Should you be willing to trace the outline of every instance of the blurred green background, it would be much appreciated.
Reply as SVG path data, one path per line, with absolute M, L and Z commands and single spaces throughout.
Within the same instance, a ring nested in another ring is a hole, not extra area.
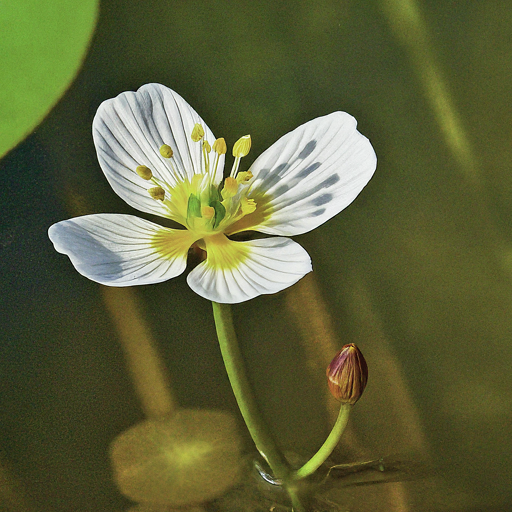
M 355 341 L 368 359 L 371 377 L 365 394 L 353 411 L 350 432 L 337 457 L 349 461 L 392 455 L 434 467 L 426 478 L 345 488 L 331 498 L 353 511 L 449 511 L 506 510 L 512 505 L 512 232 L 512 174 L 509 169 L 512 153 L 512 4 L 503 0 L 448 2 L 305 0 L 295 1 L 101 1 L 95 33 L 86 53 L 92 11 L 72 10 L 78 42 L 73 59 L 85 58 L 76 79 L 41 124 L 0 162 L 3 184 L 0 190 L 1 228 L 0 456 L 34 511 L 121 511 L 130 507 L 112 483 L 107 451 L 111 439 L 143 417 L 126 368 L 115 327 L 104 305 L 99 286 L 80 276 L 65 257 L 56 253 L 46 235 L 49 225 L 77 213 L 105 212 L 136 213 L 111 191 L 97 163 L 91 133 L 92 118 L 101 101 L 149 82 L 159 82 L 176 90 L 199 112 L 216 135 L 230 142 L 249 132 L 254 144 L 245 166 L 277 139 L 303 122 L 339 109 L 355 115 L 361 132 L 371 139 L 378 157 L 377 174 L 349 208 L 317 230 L 296 238 L 312 256 L 315 272 L 306 285 L 316 290 L 315 304 L 300 304 L 310 296 L 293 290 L 233 307 L 238 332 L 259 399 L 283 446 L 311 454 L 324 440 L 330 418 L 325 404 L 324 369 L 313 356 L 308 332 L 324 333 L 337 348 Z M 134 290 L 170 374 L 173 391 L 180 405 L 237 411 L 217 347 L 210 304 L 190 291 L 183 276 L 168 282 Z M 49 64 L 62 62 L 70 33 L 52 26 L 50 32 L 57 42 L 46 56 Z M 49 36 L 35 36 L 36 49 Z M 72 79 L 73 62 L 62 76 Z M 55 102 L 48 97 L 41 115 Z M 21 65 L 31 52 L 17 56 Z

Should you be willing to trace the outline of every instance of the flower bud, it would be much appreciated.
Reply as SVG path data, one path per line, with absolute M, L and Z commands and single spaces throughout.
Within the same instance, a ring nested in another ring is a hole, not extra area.
M 328 380 L 328 384 L 331 394 L 338 400 L 344 404 L 354 405 L 362 394 L 366 386 L 368 377 L 368 369 L 367 364 L 362 354 L 355 344 L 347 344 L 336 355 L 328 367 L 326 373 Z

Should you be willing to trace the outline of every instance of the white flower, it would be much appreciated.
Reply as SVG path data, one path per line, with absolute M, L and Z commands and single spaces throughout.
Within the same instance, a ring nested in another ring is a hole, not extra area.
M 221 303 L 239 303 L 263 294 L 275 293 L 292 285 L 312 269 L 310 257 L 300 245 L 286 237 L 305 233 L 324 223 L 351 203 L 370 179 L 376 167 L 376 157 L 370 142 L 357 131 L 355 118 L 340 111 L 308 122 L 283 137 L 257 158 L 248 171 L 238 172 L 240 159 L 249 152 L 251 141 L 249 136 L 242 137 L 233 147 L 235 161 L 229 177 L 222 179 L 226 149 L 224 139 L 216 139 L 204 121 L 177 93 L 159 84 L 148 84 L 133 92 L 126 92 L 101 104 L 93 122 L 93 135 L 101 168 L 116 193 L 137 210 L 168 218 L 182 225 L 186 229 L 170 229 L 131 215 L 111 214 L 87 215 L 56 223 L 48 231 L 57 251 L 68 255 L 77 271 L 93 281 L 110 286 L 126 286 L 158 283 L 180 275 L 185 269 L 189 250 L 193 245 L 205 259 L 189 273 L 187 280 L 191 288 L 202 297 Z M 248 230 L 278 236 L 246 241 L 235 241 L 230 236 Z

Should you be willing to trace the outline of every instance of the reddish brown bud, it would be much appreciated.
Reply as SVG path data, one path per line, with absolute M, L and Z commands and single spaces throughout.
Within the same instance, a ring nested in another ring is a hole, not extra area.
M 368 369 L 367 364 L 361 352 L 355 344 L 347 344 L 336 355 L 328 367 L 326 373 L 328 380 L 329 389 L 333 396 L 342 403 L 351 405 L 355 404 L 362 394 L 366 386 L 368 377 Z

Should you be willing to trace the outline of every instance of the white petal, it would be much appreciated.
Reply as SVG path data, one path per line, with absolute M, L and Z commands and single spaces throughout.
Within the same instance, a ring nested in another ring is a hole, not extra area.
M 343 112 L 336 112 L 308 122 L 281 138 L 259 157 L 255 161 L 250 170 L 255 177 L 251 185 L 251 190 L 248 196 L 265 205 L 266 212 L 254 212 L 253 217 L 257 224 L 250 226 L 250 218 L 242 219 L 245 229 L 254 229 L 265 233 L 290 236 L 307 232 L 322 224 L 348 206 L 361 191 L 370 179 L 376 169 L 376 156 L 369 140 L 356 130 L 357 122 L 352 116 Z
M 125 92 L 101 104 L 93 121 L 93 136 L 100 164 L 109 182 L 117 194 L 133 207 L 149 213 L 170 217 L 168 210 L 158 201 L 153 200 L 146 190 L 154 185 L 138 176 L 135 171 L 137 166 L 144 165 L 150 168 L 155 176 L 172 186 L 183 177 L 191 178 L 195 173 L 204 173 L 204 163 L 201 149 L 202 144 L 192 141 L 191 134 L 195 124 L 200 123 L 204 128 L 206 140 L 212 145 L 215 140 L 214 135 L 203 120 L 183 98 L 173 91 L 159 84 L 147 84 L 135 92 Z M 160 155 L 159 148 L 164 144 L 170 145 L 174 153 L 173 159 L 165 159 Z M 219 183 L 222 178 L 225 155 L 221 155 L 214 182 Z M 210 153 L 211 159 L 216 153 Z
M 96 282 L 111 286 L 126 286 L 158 283 L 180 275 L 185 270 L 188 250 L 195 239 L 189 231 L 169 229 L 131 215 L 103 214 L 94 214 L 75 218 L 53 224 L 49 230 L 49 236 L 58 252 L 68 255 L 72 263 L 80 274 Z M 165 238 L 165 244 L 158 242 Z
M 294 284 L 306 274 L 312 270 L 311 261 L 308 254 L 300 245 L 288 238 L 278 237 L 243 242 L 235 242 L 225 238 L 225 242 L 220 245 L 206 241 L 207 253 L 207 259 L 198 266 L 188 275 L 187 282 L 194 291 L 206 299 L 221 303 L 240 303 L 260 295 L 276 293 Z

